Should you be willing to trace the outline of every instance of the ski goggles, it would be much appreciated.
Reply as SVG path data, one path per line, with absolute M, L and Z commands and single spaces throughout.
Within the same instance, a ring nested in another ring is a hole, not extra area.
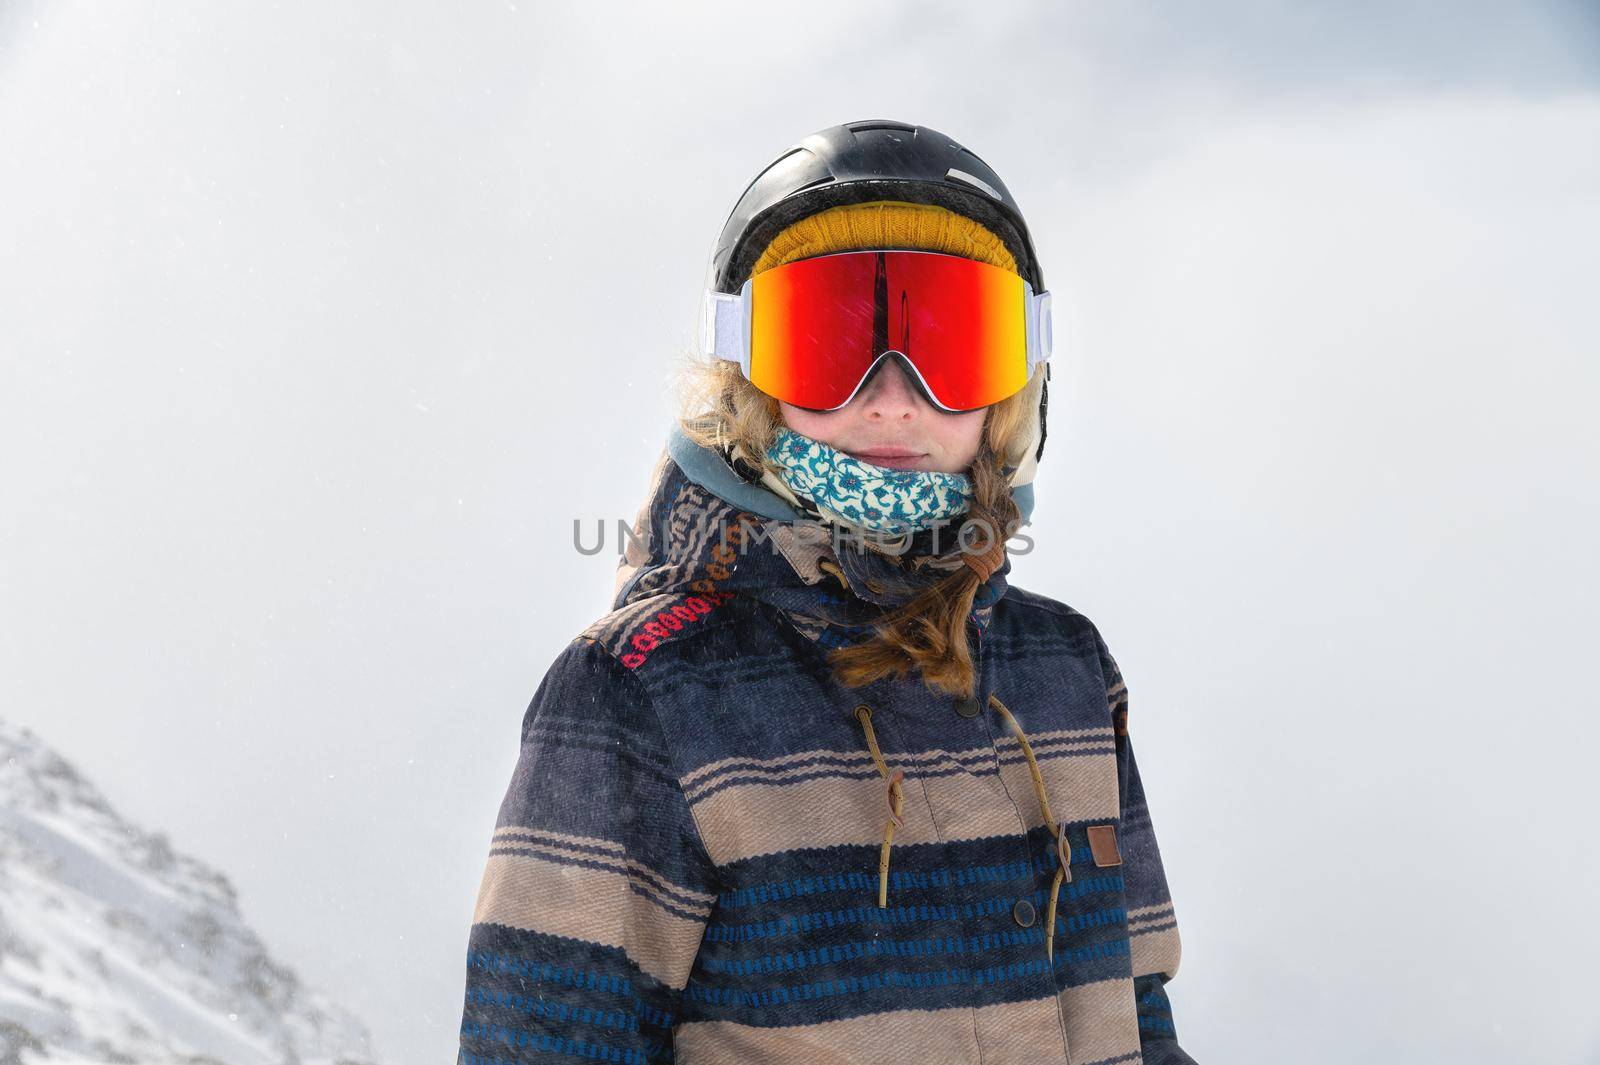
M 1010 270 L 956 255 L 912 250 L 866 250 L 831 254 L 790 262 L 747 279 L 738 293 L 706 291 L 701 341 L 704 354 L 739 362 L 744 376 L 760 391 L 795 406 L 825 412 L 847 404 L 883 359 L 898 354 L 932 403 L 950 413 L 985 407 L 1020 391 L 1051 354 L 1052 334 L 1049 292 L 1034 293 L 1028 281 Z

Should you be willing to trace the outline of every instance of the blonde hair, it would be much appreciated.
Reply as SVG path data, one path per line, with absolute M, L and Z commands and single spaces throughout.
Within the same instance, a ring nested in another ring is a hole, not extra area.
M 975 677 L 967 637 L 967 621 L 981 579 L 969 566 L 962 566 L 902 607 L 879 618 L 872 639 L 828 653 L 837 680 L 851 688 L 890 675 L 901 677 L 915 667 L 929 686 L 962 697 L 975 692 Z M 908 248 L 962 255 L 1016 271 L 1015 259 L 997 236 L 977 222 L 938 206 L 884 201 L 834 207 L 799 220 L 774 238 L 757 262 L 754 273 L 815 255 L 870 248 Z M 752 385 L 736 363 L 690 350 L 677 368 L 674 381 L 682 414 L 677 421 L 687 436 L 709 449 L 734 450 L 765 471 L 780 475 L 780 468 L 765 456 L 783 419 L 778 401 Z M 969 519 L 983 522 L 1004 540 L 1021 520 L 1004 467 L 1021 467 L 1039 437 L 1039 403 L 1045 375 L 1037 371 L 1020 391 L 987 408 L 979 452 L 968 472 L 974 485 Z

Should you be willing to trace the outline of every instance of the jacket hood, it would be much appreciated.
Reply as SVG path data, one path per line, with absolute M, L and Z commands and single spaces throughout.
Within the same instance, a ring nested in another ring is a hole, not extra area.
M 827 529 L 765 485 L 745 480 L 720 452 L 697 443 L 674 420 L 653 470 L 650 489 L 633 525 L 618 566 L 612 604 L 614 611 L 659 596 L 689 596 L 707 610 L 740 593 L 779 608 L 807 635 L 825 644 L 849 643 L 870 636 L 873 620 L 961 562 L 959 554 L 950 550 L 956 528 L 917 534 L 899 559 L 830 536 Z M 980 633 L 986 628 L 993 605 L 1005 594 L 1011 561 L 1007 558 L 975 595 L 973 619 Z M 1030 482 L 1011 488 L 1024 524 L 1031 518 L 1034 488 Z

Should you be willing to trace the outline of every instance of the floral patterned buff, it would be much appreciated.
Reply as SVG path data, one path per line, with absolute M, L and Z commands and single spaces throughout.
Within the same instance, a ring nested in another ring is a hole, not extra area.
M 972 492 L 970 477 L 964 474 L 885 467 L 862 461 L 829 445 L 779 425 L 775 442 L 766 455 L 782 468 L 784 481 L 795 493 L 810 499 L 825 516 L 893 536 L 919 531 L 941 520 L 948 520 L 968 510 Z

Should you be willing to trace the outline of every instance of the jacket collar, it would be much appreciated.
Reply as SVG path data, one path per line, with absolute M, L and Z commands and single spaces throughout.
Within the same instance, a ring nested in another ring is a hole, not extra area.
M 748 483 L 717 451 L 699 445 L 674 422 L 655 467 L 650 488 L 618 563 L 612 609 L 674 594 L 691 606 L 720 603 L 733 594 L 745 595 L 780 609 L 804 634 L 819 642 L 838 645 L 870 637 L 889 596 L 906 596 L 905 571 L 874 552 L 855 550 L 839 559 L 815 522 L 764 485 Z M 986 627 L 994 604 L 1005 595 L 1008 558 L 975 597 L 973 614 L 980 631 Z M 1025 517 L 1032 499 L 1031 485 L 1012 488 Z

